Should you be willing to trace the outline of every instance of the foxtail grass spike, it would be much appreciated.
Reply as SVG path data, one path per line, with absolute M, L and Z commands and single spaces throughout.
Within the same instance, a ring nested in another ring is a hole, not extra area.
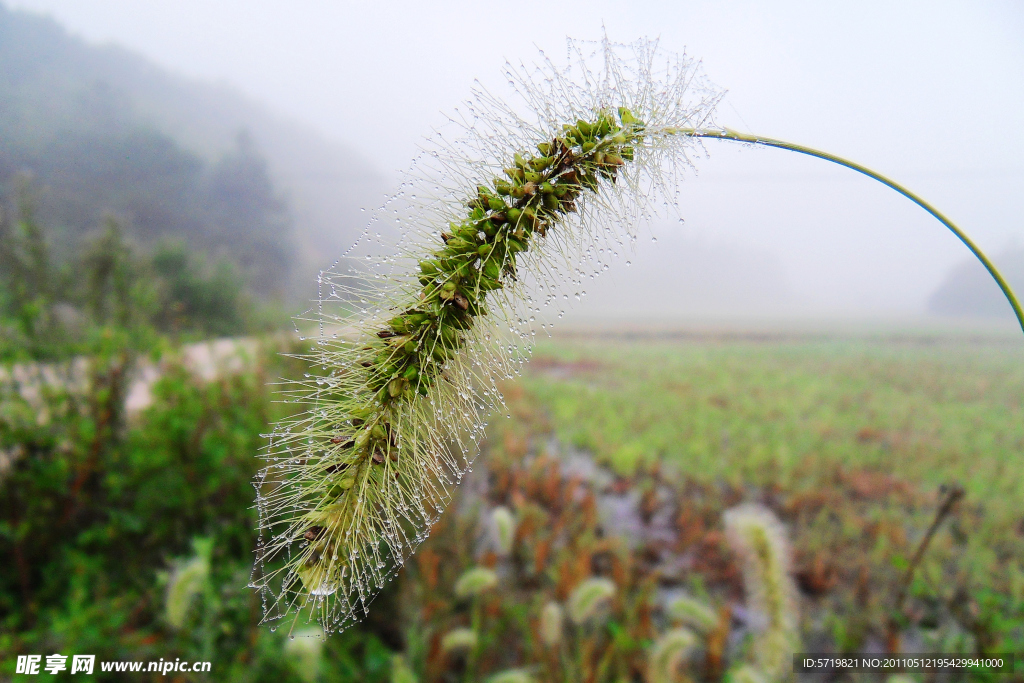
M 516 528 L 516 521 L 514 515 L 507 507 L 499 506 L 494 509 L 491 514 L 491 522 L 494 533 L 494 537 L 495 545 L 499 555 L 504 556 L 508 556 L 512 550 Z
M 687 595 L 683 595 L 674 599 L 667 607 L 667 613 L 670 618 L 696 630 L 702 633 L 710 632 L 717 626 L 719 618 L 713 609 L 701 601 Z
M 470 628 L 456 628 L 446 634 L 441 641 L 441 647 L 444 652 L 470 650 L 476 647 L 479 640 L 477 632 Z
M 539 625 L 540 639 L 545 646 L 551 648 L 559 644 L 562 640 L 564 633 L 564 622 L 565 618 L 564 611 L 560 604 L 551 600 L 542 608 Z
M 285 387 L 286 397 L 304 408 L 295 418 L 275 425 L 257 483 L 261 536 L 251 584 L 263 594 L 264 621 L 289 628 L 316 620 L 328 631 L 337 631 L 362 618 L 375 595 L 429 533 L 476 455 L 488 415 L 504 406 L 497 384 L 518 374 L 537 333 L 545 334 L 550 323 L 537 320 L 546 310 L 559 318 L 568 298 L 583 299 L 586 283 L 628 255 L 639 225 L 674 203 L 678 185 L 700 143 L 674 131 L 708 126 L 720 93 L 705 82 L 695 60 L 661 52 L 654 41 L 624 45 L 570 42 L 565 67 L 544 56 L 536 67 L 506 65 L 505 74 L 516 96 L 506 103 L 480 86 L 427 143 L 395 197 L 386 203 L 352 251 L 319 279 L 320 302 L 308 319 L 317 329 L 306 380 Z
M 687 628 L 674 628 L 661 635 L 649 649 L 648 656 L 647 683 L 674 683 L 678 680 L 678 673 L 680 666 L 688 657 L 697 644 L 697 636 Z
M 782 524 L 770 510 L 761 506 L 746 504 L 727 510 L 724 514 L 726 536 L 741 565 L 748 607 L 752 613 L 764 619 L 756 634 L 752 653 L 755 666 L 773 681 L 792 680 L 791 658 L 800 646 L 798 594 L 791 572 L 791 550 Z
M 572 621 L 578 625 L 584 624 L 600 614 L 605 605 L 616 595 L 616 585 L 609 579 L 601 577 L 587 578 L 577 586 L 570 595 L 568 601 L 568 612 Z
M 169 625 L 176 630 L 184 627 L 190 611 L 196 598 L 201 594 L 209 574 L 212 539 L 196 539 L 193 543 L 196 555 L 176 568 L 170 576 L 165 599 L 165 617 Z
M 457 581 L 454 588 L 456 595 L 460 597 L 472 597 L 477 596 L 495 587 L 498 582 L 498 577 L 494 570 L 484 567 L 474 567 L 463 573 Z

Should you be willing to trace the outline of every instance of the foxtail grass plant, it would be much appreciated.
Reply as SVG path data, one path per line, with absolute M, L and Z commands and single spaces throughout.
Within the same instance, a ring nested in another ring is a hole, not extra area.
M 482 643 L 479 637 L 483 630 L 483 606 L 481 600 L 483 594 L 495 588 L 498 583 L 498 576 L 494 570 L 484 567 L 473 567 L 464 572 L 457 581 L 454 587 L 455 595 L 461 598 L 468 598 L 472 601 L 470 630 L 476 638 L 468 650 L 465 675 L 468 682 L 474 680 L 482 650 Z
M 688 629 L 679 627 L 669 630 L 658 638 L 651 647 L 648 653 L 647 683 L 675 683 L 679 678 L 679 668 L 697 645 L 697 638 L 693 632 Z
M 559 645 L 562 641 L 564 634 L 564 624 L 565 618 L 564 611 L 560 604 L 554 601 L 550 601 L 544 605 L 541 613 L 539 623 L 539 632 L 541 641 L 545 647 L 553 648 Z
M 485 427 L 485 416 L 503 405 L 497 382 L 516 376 L 537 332 L 548 327 L 536 320 L 544 307 L 561 306 L 569 294 L 585 297 L 584 281 L 624 257 L 640 222 L 652 217 L 659 197 L 669 202 L 698 142 L 675 131 L 708 126 L 720 92 L 707 85 L 693 59 L 661 53 L 655 43 L 643 41 L 627 46 L 603 42 L 595 46 L 572 42 L 566 67 L 545 59 L 537 68 L 507 66 L 506 75 L 519 97 L 509 105 L 482 88 L 427 145 L 397 195 L 376 217 L 399 225 L 402 234 L 395 245 L 373 244 L 382 255 L 358 259 L 351 255 L 320 276 L 321 300 L 313 318 L 320 329 L 310 361 L 316 373 L 286 390 L 306 411 L 275 427 L 257 484 L 261 537 L 252 583 L 264 595 L 265 619 L 317 620 L 329 632 L 361 619 L 369 603 L 429 532 L 471 464 Z
M 673 621 L 677 621 L 688 627 L 692 628 L 701 633 L 711 632 L 718 624 L 719 618 L 715 611 L 703 602 L 687 595 L 676 597 L 667 607 L 667 614 Z
M 465 571 L 456 582 L 454 589 L 456 595 L 463 598 L 470 597 L 476 597 L 496 586 L 498 582 L 497 574 L 491 569 L 484 567 L 475 567 Z
M 603 610 L 614 597 L 616 593 L 615 584 L 609 579 L 601 577 L 593 577 L 585 580 L 578 585 L 569 596 L 568 603 L 568 612 L 571 619 L 576 625 L 583 625 L 601 614 Z
M 792 679 L 791 661 L 793 653 L 799 651 L 800 639 L 799 609 L 797 588 L 791 573 L 791 550 L 782 524 L 772 512 L 762 506 L 747 504 L 725 511 L 724 518 L 727 540 L 739 560 L 742 569 L 748 609 L 763 620 L 756 628 L 751 655 L 754 665 L 773 681 Z
M 213 543 L 211 539 L 197 539 L 193 543 L 196 552 L 195 556 L 177 566 L 169 578 L 165 600 L 165 618 L 169 625 L 176 630 L 183 628 L 195 601 L 204 590 L 210 570 L 210 560 Z
M 517 523 L 513 514 L 507 507 L 499 506 L 494 509 L 491 514 L 491 522 L 494 535 L 495 548 L 498 554 L 503 557 L 507 557 L 511 552 L 513 545 Z
M 606 40 L 593 44 L 570 41 L 564 67 L 545 57 L 534 67 L 507 65 L 504 73 L 516 97 L 508 103 L 481 87 L 426 143 L 396 195 L 378 211 L 358 243 L 318 279 L 319 303 L 308 319 L 317 326 L 308 375 L 283 389 L 287 399 L 300 405 L 303 411 L 274 427 L 256 483 L 261 532 L 251 586 L 261 591 L 266 623 L 317 621 L 328 634 L 361 619 L 376 594 L 426 537 L 474 459 L 489 416 L 504 407 L 497 382 L 515 377 L 529 353 L 535 336 L 548 330 L 549 322 L 538 320 L 545 308 L 561 317 L 566 300 L 585 297 L 585 283 L 625 257 L 641 225 L 663 210 L 676 212 L 678 186 L 706 137 L 786 146 L 718 129 L 712 117 L 722 92 L 708 84 L 694 59 L 662 52 L 654 41 L 617 45 Z M 991 265 L 966 238 L 1011 299 L 1013 295 Z M 393 225 L 400 235 L 391 243 L 386 235 Z M 792 150 L 829 156 L 789 145 Z
M 441 649 L 447 652 L 455 652 L 475 649 L 478 645 L 479 639 L 477 632 L 471 628 L 460 627 L 450 631 L 441 639 Z

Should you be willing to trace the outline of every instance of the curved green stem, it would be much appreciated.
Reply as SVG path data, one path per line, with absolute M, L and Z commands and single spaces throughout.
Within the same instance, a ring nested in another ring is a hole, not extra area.
M 1009 285 L 996 267 L 974 242 L 950 220 L 925 200 L 900 184 L 866 167 L 835 155 L 800 145 L 766 137 L 745 134 L 726 128 L 718 130 L 680 129 L 680 133 L 693 137 L 702 138 L 722 139 L 755 144 L 793 151 L 829 161 L 861 173 L 886 185 L 914 202 L 942 223 L 962 241 L 985 267 L 999 286 L 1012 308 L 1023 331 L 1024 331 L 1024 310 Z

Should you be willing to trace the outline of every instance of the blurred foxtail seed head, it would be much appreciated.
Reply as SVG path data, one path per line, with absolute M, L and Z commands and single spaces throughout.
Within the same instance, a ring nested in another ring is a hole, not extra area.
M 441 647 L 444 652 L 458 652 L 472 649 L 476 647 L 479 639 L 475 630 L 468 628 L 457 628 L 448 632 L 441 640 Z
M 792 554 L 785 530 L 776 516 L 764 506 L 745 504 L 727 510 L 724 514 L 726 537 L 742 568 L 748 609 L 764 617 L 767 622 L 754 637 L 753 664 L 771 680 L 788 680 L 792 678 L 791 656 L 800 646 L 798 593 L 791 571 Z
M 670 602 L 667 608 L 667 614 L 673 620 L 679 622 L 700 632 L 706 633 L 714 629 L 718 623 L 718 616 L 713 609 L 701 601 L 686 595 L 682 595 Z
M 677 675 L 681 664 L 690 654 L 697 644 L 697 638 L 693 632 L 686 628 L 678 627 L 668 631 L 660 636 L 649 649 L 648 656 L 647 683 L 674 683 L 677 679 Z
M 616 594 L 616 586 L 611 580 L 603 577 L 593 577 L 585 580 L 578 585 L 569 596 L 568 603 L 568 610 L 570 617 L 575 624 L 581 625 L 601 615 L 604 609 Z
M 539 627 L 541 642 L 547 647 L 551 648 L 557 646 L 562 640 L 564 633 L 564 622 L 565 618 L 564 611 L 559 603 L 552 601 L 545 604 L 541 611 Z
M 490 590 L 496 586 L 498 582 L 497 574 L 491 569 L 484 567 L 473 567 L 463 573 L 457 581 L 454 588 L 455 594 L 461 598 L 478 596 Z
M 494 509 L 491 514 L 491 521 L 494 533 L 496 549 L 500 555 L 505 556 L 509 555 L 512 550 L 516 528 L 516 521 L 514 515 L 507 507 L 499 506 Z

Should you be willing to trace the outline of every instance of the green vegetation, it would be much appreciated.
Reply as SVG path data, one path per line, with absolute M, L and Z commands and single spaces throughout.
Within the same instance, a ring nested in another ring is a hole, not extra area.
M 181 344 L 213 336 L 277 330 L 280 318 L 255 306 L 235 269 L 225 262 L 211 266 L 176 242 L 163 242 L 148 252 L 134 246 L 111 218 L 63 263 L 52 257 L 48 232 L 36 219 L 28 185 L 0 217 L 0 537 L 0 671 L 10 676 L 18 653 L 96 654 L 99 661 L 180 659 L 218 661 L 209 680 L 308 681 L 306 651 L 290 647 L 287 637 L 259 626 L 260 596 L 247 588 L 256 538 L 252 483 L 267 426 L 285 407 L 272 404 L 268 382 L 281 375 L 296 376 L 300 371 L 277 355 L 284 350 L 269 337 L 262 343 L 235 347 L 239 363 L 221 368 L 212 379 L 190 364 Z M 352 678 L 351 671 L 387 672 L 391 653 L 376 639 L 355 633 L 322 649 L 323 670 Z M 126 402 L 143 362 L 157 371 L 148 408 L 129 415 Z M 97 680 L 115 680 L 121 675 L 96 671 Z
M 147 253 L 132 245 L 117 221 L 108 216 L 99 231 L 86 236 L 70 258 L 58 263 L 52 255 L 50 233 L 37 221 L 31 188 L 24 186 L 16 200 L 0 210 L 0 360 L 57 360 L 110 347 L 113 336 L 136 352 L 148 352 L 158 347 L 162 336 L 168 335 L 175 340 L 242 334 L 276 328 L 283 319 L 273 308 L 258 306 L 244 290 L 244 281 L 234 266 L 224 260 L 210 266 L 179 243 L 164 240 Z
M 275 412 L 265 383 L 285 369 L 264 349 L 245 371 L 206 383 L 198 380 L 172 356 L 165 359 L 163 377 L 153 386 L 154 406 L 129 421 L 120 407 L 129 374 L 128 355 L 116 348 L 94 357 L 86 395 L 49 386 L 43 394 L 44 409 L 19 394 L 17 384 L 3 383 L 0 400 L 0 551 L 6 559 L 0 571 L 0 671 L 12 675 L 16 653 L 90 653 L 105 661 L 174 659 L 214 661 L 211 681 L 306 681 L 299 656 L 287 650 L 288 637 L 259 626 L 259 595 L 247 588 L 256 523 L 251 484 L 262 433 Z M 337 672 L 387 670 L 389 653 L 378 641 L 356 634 L 332 642 L 323 654 Z M 119 680 L 118 675 L 96 672 L 96 680 Z
M 782 520 L 791 541 L 804 644 L 851 653 L 868 647 L 997 652 L 1020 650 L 1024 639 L 1021 510 L 1022 368 L 1016 344 L 892 341 L 590 341 L 545 342 L 522 380 L 504 387 L 512 420 L 495 420 L 473 476 L 487 487 L 471 483 L 392 585 L 375 601 L 366 621 L 321 644 L 303 624 L 295 641 L 259 625 L 260 595 L 247 589 L 256 522 L 251 483 L 261 433 L 290 406 L 270 403 L 267 379 L 301 373 L 299 362 L 275 360 L 270 346 L 243 371 L 204 383 L 172 361 L 154 389 L 157 400 L 145 413 L 129 421 L 117 408 L 124 372 L 120 353 L 98 354 L 87 397 L 53 389 L 46 397 L 46 419 L 7 385 L 0 403 L 0 449 L 6 460 L 0 479 L 0 550 L 14 561 L 0 569 L 0 660 L 9 668 L 17 652 L 95 652 L 102 659 L 211 659 L 216 680 L 479 681 L 498 673 L 551 681 L 677 680 L 682 671 L 699 682 L 757 674 L 758 644 L 740 609 L 747 599 L 740 564 L 723 533 L 723 513 L 744 501 L 763 504 Z M 937 485 L 963 485 L 966 496 L 942 524 L 905 585 L 911 559 L 942 501 Z M 589 451 L 608 472 L 580 470 L 578 459 Z M 905 587 L 905 605 L 893 609 Z
M 525 385 L 548 408 L 555 431 L 562 440 L 588 450 L 622 472 L 645 462 L 665 461 L 689 476 L 758 485 L 798 480 L 810 459 L 827 464 L 877 468 L 929 487 L 960 480 L 973 496 L 1007 501 L 1001 512 L 1012 517 L 1014 505 L 1024 500 L 1024 468 L 1019 460 L 1024 446 L 1024 363 L 1015 342 L 971 345 L 937 341 L 809 341 L 783 344 L 742 342 L 715 344 L 663 342 L 654 338 L 648 343 L 608 342 L 541 345 Z M 552 373 L 565 379 L 551 381 Z
M 966 496 L 951 524 L 931 544 L 911 587 L 932 622 L 942 609 L 976 638 L 978 647 L 1019 649 L 1024 630 L 1024 544 L 1020 531 L 1024 486 L 1024 365 L 1017 340 L 970 343 L 936 339 L 695 342 L 666 342 L 653 338 L 643 344 L 621 341 L 543 344 L 523 384 L 531 401 L 544 408 L 544 426 L 563 442 L 586 450 L 623 475 L 652 467 L 669 468 L 672 477 L 704 486 L 728 485 L 748 498 L 770 504 L 795 531 L 798 560 L 804 559 L 804 589 L 814 593 L 829 585 L 822 608 L 835 623 L 838 647 L 857 647 L 872 634 L 884 642 L 887 609 L 916 543 L 935 517 L 943 492 L 962 487 Z M 856 595 L 866 577 L 871 576 L 870 597 Z
M 526 666 L 539 681 L 683 680 L 781 679 L 763 669 L 764 661 L 783 662 L 793 636 L 773 639 L 756 635 L 740 608 L 760 593 L 741 581 L 742 558 L 724 541 L 723 520 L 739 502 L 758 503 L 782 520 L 791 539 L 793 575 L 800 589 L 798 638 L 812 650 L 854 653 L 873 648 L 887 651 L 1014 652 L 1024 644 L 1024 543 L 1019 529 L 1024 474 L 1017 460 L 1024 444 L 1024 368 L 1017 343 L 928 340 L 856 340 L 666 341 L 653 337 L 647 341 L 563 340 L 542 344 L 523 379 L 505 388 L 511 420 L 496 420 L 481 462 L 487 487 L 458 501 L 459 518 L 443 520 L 400 579 L 407 634 L 403 666 L 412 665 L 423 681 L 483 680 L 485 673 Z M 594 627 L 579 628 L 561 616 L 562 607 L 596 576 L 613 579 L 614 597 Z M 487 532 L 486 511 L 508 507 L 516 517 L 515 543 L 507 554 L 466 540 Z M 498 569 L 499 583 L 480 607 L 452 593 L 464 572 L 480 563 Z M 587 452 L 618 474 L 595 478 L 579 468 L 578 459 Z M 469 629 L 475 635 L 467 655 L 443 647 L 446 636 Z

